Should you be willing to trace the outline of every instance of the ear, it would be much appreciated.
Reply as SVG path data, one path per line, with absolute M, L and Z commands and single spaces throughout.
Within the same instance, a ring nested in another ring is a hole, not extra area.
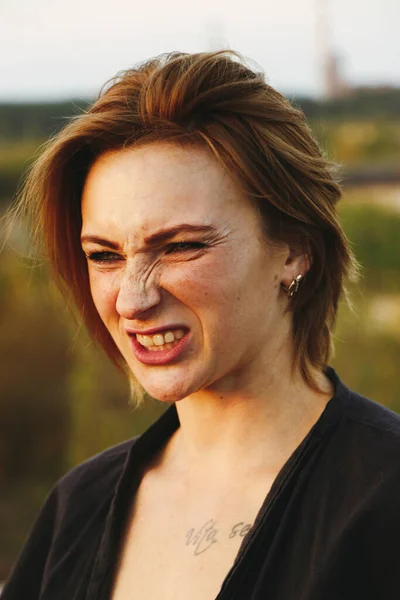
M 286 289 L 298 275 L 302 275 L 303 278 L 312 266 L 312 260 L 311 253 L 303 248 L 289 248 L 289 250 L 284 266 L 281 283 Z

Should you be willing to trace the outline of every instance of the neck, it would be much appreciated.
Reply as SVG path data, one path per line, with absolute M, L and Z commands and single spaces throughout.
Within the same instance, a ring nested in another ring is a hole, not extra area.
M 331 382 L 321 373 L 313 373 L 322 390 L 319 394 L 306 384 L 298 370 L 293 372 L 291 362 L 281 360 L 274 367 L 259 369 L 258 374 L 253 372 L 237 373 L 203 390 L 197 392 L 176 404 L 181 426 L 171 441 L 172 451 L 184 471 L 197 475 L 203 473 L 211 477 L 215 474 L 219 479 L 221 474 L 235 477 L 240 472 L 250 474 L 261 469 L 276 473 L 318 420 L 333 392 Z

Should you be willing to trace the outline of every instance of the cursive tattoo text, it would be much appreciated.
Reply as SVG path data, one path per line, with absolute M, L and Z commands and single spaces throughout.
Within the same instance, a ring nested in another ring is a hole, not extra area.
M 220 529 L 214 519 L 210 519 L 198 529 L 192 528 L 186 533 L 186 545 L 193 549 L 194 556 L 198 556 L 208 550 L 213 545 L 217 543 L 222 536 Z M 228 536 L 229 539 L 236 538 L 244 538 L 246 534 L 250 531 L 252 525 L 244 522 L 238 522 L 231 527 Z
M 186 545 L 194 547 L 194 555 L 196 556 L 203 553 L 208 549 L 215 543 L 217 543 L 217 537 L 219 530 L 215 526 L 215 521 L 212 519 L 205 523 L 202 527 L 196 531 L 194 528 L 190 529 L 186 535 Z

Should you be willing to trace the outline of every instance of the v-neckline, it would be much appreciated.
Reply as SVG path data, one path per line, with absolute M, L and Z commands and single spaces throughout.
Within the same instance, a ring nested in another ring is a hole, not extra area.
M 87 591 L 86 600 L 109 600 L 124 536 L 124 530 L 131 511 L 135 496 L 141 481 L 145 467 L 149 462 L 164 446 L 180 426 L 176 406 L 172 405 L 138 438 L 134 441 L 127 455 L 122 472 L 114 492 L 101 538 Z M 346 389 L 332 368 L 327 367 L 326 374 L 332 382 L 335 389 L 333 397 L 329 400 L 320 416 L 277 474 L 257 514 L 252 528 L 244 538 L 231 568 L 225 576 L 216 600 L 223 600 L 230 598 L 229 594 L 248 552 L 257 536 L 258 532 L 265 522 L 277 501 L 295 473 L 301 470 L 301 466 L 322 438 L 329 434 L 336 423 L 340 414 L 339 405 L 339 398 Z

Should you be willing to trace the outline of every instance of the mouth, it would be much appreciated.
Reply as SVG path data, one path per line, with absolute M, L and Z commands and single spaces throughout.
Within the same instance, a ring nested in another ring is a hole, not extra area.
M 187 345 L 189 338 L 189 330 L 181 327 L 175 328 L 168 328 L 153 330 L 149 330 L 145 333 L 141 333 L 133 331 L 127 331 L 132 343 L 133 351 L 135 356 L 140 362 L 150 365 L 163 365 L 174 361 L 180 356 Z

